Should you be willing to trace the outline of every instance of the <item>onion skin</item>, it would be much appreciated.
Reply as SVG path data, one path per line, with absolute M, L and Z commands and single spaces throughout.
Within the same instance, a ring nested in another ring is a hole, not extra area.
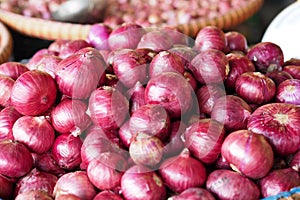
M 289 164 L 289 167 L 293 169 L 299 173 L 300 171 L 300 150 L 298 151 L 293 155 L 291 160 Z
M 55 75 L 56 69 L 58 65 L 62 60 L 61 58 L 55 55 L 49 55 L 45 54 L 47 55 L 41 56 L 41 58 L 36 63 L 36 64 L 31 67 L 31 70 L 35 70 L 34 69 L 42 71 L 47 73 L 52 76 L 51 77 L 55 79 Z
M 60 176 L 64 174 L 66 172 L 61 168 L 59 167 L 55 160 L 54 160 L 52 155 L 50 151 L 47 152 L 42 154 L 32 154 L 32 156 L 34 159 L 34 166 L 37 170 L 45 172 L 56 175 L 56 176 Z
M 26 67 L 26 65 L 19 62 L 11 61 L 7 61 L 9 62 L 2 63 L 0 66 L 0 74 L 8 76 L 14 80 L 15 80 L 22 74 L 30 70 Z
M 14 85 L 15 81 L 11 78 L 8 76 L 0 74 L 0 106 L 5 107 L 10 106 L 11 104 L 11 95 L 12 89 Z
M 282 70 L 285 72 L 287 72 L 295 79 L 300 79 L 300 65 L 288 65 L 284 66 Z
M 240 51 L 244 53 L 246 53 L 248 49 L 248 42 L 246 37 L 242 33 L 235 31 L 229 31 L 225 33 L 224 33 L 226 44 L 227 49 L 231 52 L 234 51 Z
M 119 195 L 109 190 L 105 190 L 100 192 L 94 197 L 94 199 L 92 200 L 108 200 L 106 199 L 115 200 L 123 200 L 123 198 Z
M 257 185 L 249 179 L 236 172 L 228 170 L 216 170 L 209 174 L 206 183 L 206 187 L 211 193 L 215 195 L 217 199 L 224 200 L 240 199 L 255 200 L 259 199 L 260 195 L 260 191 Z
M 298 173 L 292 169 L 290 168 L 287 168 L 283 169 L 279 169 L 271 171 L 268 175 L 263 178 L 259 180 L 259 184 L 261 192 L 263 197 L 273 196 L 279 194 L 279 193 L 289 191 L 291 188 L 296 187 L 300 185 L 300 178 Z
M 132 200 L 163 200 L 165 199 L 167 195 L 166 193 L 166 189 L 163 182 L 158 174 L 150 169 L 146 167 L 137 165 L 135 165 L 126 170 L 125 172 L 121 179 L 121 187 L 122 193 L 125 199 Z
M 176 54 L 181 58 L 182 62 L 184 65 L 185 70 L 189 69 L 190 62 L 191 62 L 194 57 L 199 53 L 191 47 L 190 47 L 186 45 L 175 45 L 170 49 L 168 51 Z
M 298 105 L 300 104 L 300 80 L 298 79 L 288 79 L 279 84 L 277 88 L 276 98 L 276 102 L 282 103 L 286 103 Z
M 199 200 L 215 200 L 214 196 L 207 190 L 202 188 L 194 187 L 192 187 L 185 190 L 179 194 L 168 198 L 168 200 L 184 200 L 188 199 Z
M 145 101 L 145 97 L 144 99 L 145 93 L 145 87 L 139 82 L 137 82 L 133 87 L 128 90 L 127 89 L 126 95 L 129 100 L 130 108 L 130 113 L 131 115 L 142 106 L 146 104 Z
M 108 45 L 108 40 L 109 36 L 112 31 L 112 28 L 109 26 L 101 23 L 97 23 L 93 25 L 92 25 L 88 34 L 87 41 L 95 48 L 99 50 L 110 50 L 109 43 Z
M 16 80 L 11 92 L 11 99 L 12 105 L 20 114 L 27 115 L 38 115 L 43 113 L 47 111 L 55 102 L 57 94 L 57 86 L 53 78 L 47 73 L 36 70 L 32 70 L 24 73 Z
M 188 71 L 184 71 L 183 75 L 185 78 L 190 84 L 193 90 L 196 91 L 198 88 L 198 83 L 195 77 Z
M 270 72 L 267 72 L 266 75 L 274 81 L 277 87 L 281 82 L 282 82 L 288 79 L 292 79 L 293 78 L 288 72 L 284 71 L 274 71 Z
M 168 34 L 162 31 L 158 30 L 154 30 L 144 34 L 141 38 L 138 44 L 137 48 L 148 48 L 158 52 L 172 48 L 173 44 L 172 38 L 170 38 Z
M 128 120 L 124 122 L 120 128 L 118 132 L 119 133 L 119 137 L 122 143 L 128 150 L 129 147 L 131 142 L 136 134 L 135 134 L 130 131 L 130 124 L 129 126 L 130 121 Z
M 77 196 L 72 194 L 59 194 L 59 196 L 57 196 L 56 195 L 55 200 L 80 200 L 82 199 Z
M 16 200 L 22 200 L 26 199 L 35 200 L 53 200 L 53 198 L 45 192 L 41 190 L 30 190 L 32 191 L 28 191 L 17 195 L 15 199 Z
M 248 120 L 247 129 L 255 133 L 261 134 L 265 136 L 268 140 L 274 149 L 274 153 L 281 155 L 288 155 L 294 153 L 299 149 L 300 141 L 300 137 L 298 125 L 296 125 L 300 123 L 300 108 L 295 105 L 284 103 L 269 103 L 258 108 L 252 113 Z
M 28 173 L 31 169 L 33 165 L 33 159 L 30 152 L 26 146 L 20 143 L 14 142 L 10 140 L 6 139 L 0 141 L 0 157 L 2 161 L 0 164 L 0 174 L 4 175 L 9 177 L 16 178 L 23 176 Z
M 237 171 L 252 179 L 258 179 L 263 177 L 267 175 L 271 169 L 274 163 L 274 154 L 271 146 L 263 135 L 257 134 L 247 130 L 239 130 L 229 134 L 225 139 L 222 145 L 221 151 L 222 155 L 229 163 L 233 170 Z
M 0 198 L 7 199 L 11 199 L 13 195 L 14 191 L 14 183 L 9 180 L 5 177 L 1 175 L 0 176 L 0 185 L 1 183 L 0 192 Z
M 12 130 L 13 125 L 17 119 L 21 117 L 22 115 L 16 111 L 13 107 L 9 106 L 0 111 L 0 139 L 5 139 L 5 138 L 9 139 L 13 139 Z
M 70 40 L 65 43 L 61 48 L 58 56 L 63 59 L 64 59 L 72 55 L 81 49 L 88 47 L 92 47 L 93 46 L 86 41 L 87 40 L 78 39 L 76 40 Z

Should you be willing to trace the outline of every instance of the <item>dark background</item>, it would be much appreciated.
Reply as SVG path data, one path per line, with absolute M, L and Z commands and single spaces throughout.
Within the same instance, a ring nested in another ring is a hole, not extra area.
M 249 45 L 254 44 L 260 42 L 267 27 L 277 14 L 281 11 L 287 6 L 296 0 L 265 0 L 263 6 L 258 12 L 243 23 L 237 26 L 230 29 L 224 31 L 234 30 L 243 33 L 246 37 L 248 41 Z M 20 61 L 23 59 L 27 59 L 31 57 L 36 51 L 42 48 L 46 48 L 53 41 L 49 41 L 33 38 L 18 34 L 18 33 L 11 30 L 12 35 L 14 40 L 14 46 L 12 59 L 16 61 Z

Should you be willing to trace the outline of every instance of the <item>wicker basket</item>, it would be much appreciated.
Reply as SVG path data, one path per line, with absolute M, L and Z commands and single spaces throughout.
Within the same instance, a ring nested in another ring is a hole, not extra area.
M 13 29 L 20 33 L 28 36 L 35 37 L 42 39 L 50 40 L 59 39 L 86 39 L 90 29 L 91 25 L 74 24 L 70 23 L 65 23 L 54 21 L 47 20 L 36 18 L 25 17 L 25 16 L 5 11 L 0 9 L 0 21 L 6 24 Z M 226 13 L 217 17 L 208 19 L 202 18 L 202 19 L 193 21 L 187 24 L 182 24 L 177 26 L 178 30 L 183 33 L 193 38 L 194 38 L 201 28 L 208 25 L 213 25 L 217 26 L 221 28 L 228 28 L 233 27 L 245 21 L 259 10 L 263 4 L 263 0 L 251 0 L 243 6 L 238 9 L 233 9 Z
M 13 47 L 13 42 L 12 37 L 10 33 L 6 27 L 5 25 L 0 22 L 0 64 L 1 64 L 8 61 L 11 55 Z

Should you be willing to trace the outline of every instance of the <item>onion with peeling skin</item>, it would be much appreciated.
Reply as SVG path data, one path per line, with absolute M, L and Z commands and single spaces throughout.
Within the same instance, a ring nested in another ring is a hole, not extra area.
M 14 85 L 15 81 L 10 77 L 9 76 L 0 74 L 0 106 L 5 107 L 10 106 L 11 104 L 11 97 L 12 89 Z
M 13 107 L 9 106 L 0 111 L 0 139 L 5 139 L 5 138 L 9 139 L 13 139 L 12 130 L 13 125 L 17 119 L 21 117 L 22 115 L 16 111 Z
M 293 104 L 298 105 L 300 104 L 300 80 L 298 79 L 289 79 L 280 83 L 277 88 L 276 98 L 276 102 Z
M 188 199 L 199 200 L 215 200 L 215 197 L 207 190 L 202 188 L 196 187 L 190 187 L 179 194 L 169 197 L 168 200 L 184 200 Z
M 109 36 L 112 31 L 112 28 L 108 25 L 101 23 L 97 23 L 92 25 L 89 32 L 87 37 L 87 41 L 95 48 L 99 50 L 110 50 L 109 43 L 108 45 L 108 40 Z
M 9 62 L 2 63 L 0 66 L 0 74 L 5 75 L 10 77 L 14 80 L 16 80 L 19 76 L 25 72 L 29 71 L 29 70 L 26 66 L 26 65 L 19 62 L 11 61 L 7 61 Z

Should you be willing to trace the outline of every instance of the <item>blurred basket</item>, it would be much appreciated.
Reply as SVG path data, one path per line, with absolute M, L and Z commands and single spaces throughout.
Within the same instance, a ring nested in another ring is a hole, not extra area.
M 80 24 L 66 23 L 35 18 L 28 17 L 14 13 L 6 11 L 0 9 L 0 20 L 7 25 L 18 32 L 25 35 L 42 39 L 50 40 L 59 39 L 86 39 L 90 29 L 91 25 L 85 24 Z M 256 13 L 260 9 L 263 4 L 263 0 L 249 0 L 245 5 L 237 9 L 231 9 L 229 12 L 214 18 L 208 18 L 210 19 L 202 18 L 191 22 L 187 24 L 181 24 L 176 27 L 181 32 L 189 36 L 194 38 L 200 29 L 208 25 L 213 25 L 217 26 L 221 28 L 228 28 L 233 27 L 243 22 Z
M 10 33 L 6 27 L 5 25 L 0 22 L 0 64 L 1 64 L 8 61 L 11 55 L 13 47 L 13 42 L 12 37 Z

